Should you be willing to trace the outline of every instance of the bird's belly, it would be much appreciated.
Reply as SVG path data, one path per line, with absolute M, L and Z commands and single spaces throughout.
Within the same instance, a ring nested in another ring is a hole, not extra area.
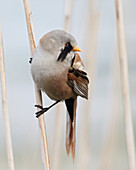
M 46 78 L 45 83 L 46 84 L 42 85 L 41 90 L 45 92 L 51 99 L 56 100 L 64 100 L 70 98 L 74 96 L 74 93 L 72 89 L 67 85 L 66 80 L 64 74 L 63 75 L 59 77 L 60 76 L 55 77 L 57 76 L 52 76 L 48 78 Z
M 52 68 L 40 69 L 40 71 L 38 67 L 36 68 L 38 69 L 37 71 L 35 67 L 33 71 L 33 68 L 32 66 L 31 68 L 32 70 L 31 70 L 34 81 L 39 89 L 46 93 L 52 100 L 64 100 L 72 97 L 76 95 L 75 94 L 71 88 L 72 87 L 69 87 L 66 81 L 67 81 L 67 74 L 68 70 L 67 69 L 56 71 L 58 70 L 52 71 Z

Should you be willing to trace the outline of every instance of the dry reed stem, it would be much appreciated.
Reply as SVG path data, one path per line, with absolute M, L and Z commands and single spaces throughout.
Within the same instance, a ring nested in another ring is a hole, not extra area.
M 33 31 L 32 24 L 33 26 L 32 21 L 32 17 L 30 7 L 29 0 L 24 0 L 24 5 L 26 17 L 27 25 L 28 32 L 30 45 L 31 52 L 31 56 L 32 55 L 36 46 L 35 44 Z M 47 141 L 46 130 L 45 126 L 44 115 L 41 115 L 38 119 L 41 132 L 43 146 L 44 150 L 44 154 L 46 161 L 47 170 L 50 170 L 49 156 L 48 151 Z M 41 92 L 36 86 L 35 84 L 35 88 L 36 100 L 37 104 L 42 106 L 42 97 Z M 45 164 L 43 159 L 43 165 Z M 46 169 L 45 167 L 44 165 L 44 169 Z M 38 108 L 37 110 L 39 110 Z
M 122 2 L 121 0 L 116 0 L 116 15 L 117 25 L 118 43 L 119 49 L 120 67 L 121 76 L 122 88 L 123 106 L 125 119 L 125 123 L 126 139 L 127 144 L 128 160 L 129 170 L 136 170 L 136 164 L 135 159 L 136 161 L 135 154 L 134 137 L 132 121 L 131 112 L 130 96 L 129 91 L 129 86 L 128 69 L 127 52 L 125 38 L 125 34 L 123 20 Z
M 115 155 L 117 151 L 118 150 L 114 148 L 117 148 L 118 142 L 119 130 L 118 130 L 120 127 L 119 123 L 121 119 L 121 114 L 120 116 L 121 109 L 120 104 L 121 106 L 121 102 L 120 85 L 120 75 L 118 74 L 119 70 L 119 63 L 116 57 L 114 57 L 114 61 L 112 62 L 113 64 L 111 74 L 110 76 L 112 80 L 112 93 L 111 100 L 112 98 L 111 104 L 112 102 L 111 111 L 110 122 L 108 123 L 109 125 L 107 132 L 107 137 L 105 140 L 104 147 L 103 145 L 101 156 L 100 165 L 99 170 L 107 170 L 111 169 L 111 166 L 114 159 Z M 116 62 L 115 60 L 116 58 Z
M 62 107 L 61 105 L 57 105 L 56 110 L 55 124 L 54 127 L 54 136 L 52 150 L 52 168 L 53 170 L 57 170 L 59 165 L 60 153 L 61 141 L 60 141 L 62 134 L 61 132 L 63 131 L 64 115 L 64 113 L 62 113 L 63 108 Z
M 57 169 L 58 165 L 58 163 L 57 159 L 58 159 L 57 155 L 59 148 L 59 140 L 61 132 L 64 129 L 59 127 L 61 126 L 61 125 L 63 121 L 62 120 L 62 115 L 60 118 L 57 114 L 56 116 L 55 122 L 55 135 L 54 140 L 55 138 L 54 142 L 53 153 L 54 156 L 53 161 L 53 169 Z M 65 31 L 69 31 L 70 27 L 70 24 L 71 20 L 70 20 L 72 15 L 73 3 L 74 0 L 66 0 L 65 6 L 65 10 L 64 25 L 64 29 Z M 60 112 L 62 112 L 62 110 L 64 111 L 64 109 L 61 108 L 63 107 L 60 105 L 58 105 L 56 110 L 57 110 L 56 112 L 58 113 L 59 112 L 59 114 L 61 114 Z M 57 130 L 56 128 L 57 126 Z M 60 132 L 59 130 L 60 129 Z
M 100 16 L 98 12 L 94 10 L 94 2 L 91 0 L 89 0 L 89 5 L 90 9 L 89 12 L 88 23 L 86 32 L 85 37 L 85 45 L 88 44 L 86 48 L 85 46 L 85 54 L 87 58 L 86 64 L 85 66 L 87 70 L 89 77 L 90 81 L 89 86 L 88 99 L 89 99 L 84 105 L 82 111 L 82 124 L 80 128 L 80 138 L 79 151 L 77 163 L 77 167 L 76 169 L 80 170 L 84 169 L 85 170 L 88 168 L 88 164 L 90 155 L 88 147 L 89 145 L 88 140 L 89 135 L 88 132 L 90 124 L 89 125 L 90 120 L 89 120 L 91 96 L 92 92 L 93 86 L 92 82 L 94 81 L 94 75 L 96 67 L 96 60 L 97 50 L 98 38 L 99 26 Z M 84 157 L 81 156 L 84 155 Z
M 4 62 L 4 56 L 3 45 L 2 36 L 1 27 L 0 30 L 0 74 L 1 84 L 2 100 L 3 114 L 4 118 L 5 130 L 6 142 L 7 152 L 8 162 L 8 166 L 9 170 L 13 170 L 15 169 L 14 166 L 14 161 L 12 145 L 11 135 L 10 130 L 10 126 L 8 110 L 7 96 L 6 83 L 5 67 Z
M 65 14 L 64 25 L 64 29 L 65 31 L 69 31 L 70 29 L 70 23 L 71 19 L 70 21 L 72 14 L 73 8 L 73 4 L 74 0 L 66 0 L 65 9 Z
M 64 20 L 64 30 L 68 32 L 70 31 L 70 27 L 71 19 L 73 8 L 73 4 L 74 0 L 66 0 L 65 5 L 65 13 L 64 17 L 65 15 Z M 66 136 L 68 134 L 67 129 L 68 131 L 68 122 L 67 124 L 69 117 L 69 116 L 67 112 L 66 121 Z M 74 128 L 75 126 L 74 130 L 76 131 L 76 121 L 74 118 Z M 72 154 L 73 161 L 74 163 L 74 159 L 75 155 L 73 156 Z M 76 117 L 76 112 L 74 112 L 74 117 Z M 77 133 L 75 132 L 74 132 L 75 134 Z

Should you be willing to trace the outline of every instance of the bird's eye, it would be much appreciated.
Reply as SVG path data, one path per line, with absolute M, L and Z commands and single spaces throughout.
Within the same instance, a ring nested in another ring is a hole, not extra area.
M 69 43 L 65 43 L 65 47 L 68 47 Z

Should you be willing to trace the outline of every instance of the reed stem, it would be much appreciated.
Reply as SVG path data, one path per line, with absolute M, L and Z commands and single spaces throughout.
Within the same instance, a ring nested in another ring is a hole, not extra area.
M 2 32 L 0 27 L 0 73 L 1 85 L 2 101 L 3 112 L 5 128 L 6 144 L 7 149 L 8 165 L 9 170 L 13 170 L 15 169 L 14 166 L 14 161 L 12 145 L 11 134 L 10 129 L 10 125 L 8 109 L 7 97 L 6 80 L 5 70 L 4 57 L 3 43 L 2 38 Z
M 31 13 L 29 0 L 24 0 L 24 5 L 26 17 L 27 25 L 28 32 L 30 45 L 31 52 L 31 56 L 32 55 L 36 46 L 35 43 L 33 30 L 32 17 L 32 13 Z M 49 155 L 48 150 L 47 139 L 46 130 L 45 126 L 44 115 L 42 115 L 38 118 L 39 124 L 39 125 L 41 132 L 43 146 L 44 150 L 44 154 L 46 162 L 47 170 L 50 170 Z M 42 107 L 42 96 L 41 92 L 36 86 L 35 84 L 35 88 L 36 100 L 37 105 L 41 105 Z M 43 161 L 44 169 L 46 169 L 44 161 L 44 159 L 41 161 Z M 38 111 L 40 110 L 38 109 L 37 109 Z
M 73 4 L 74 0 L 66 0 L 65 7 L 65 14 L 64 25 L 64 29 L 65 31 L 69 31 L 70 29 L 70 25 L 71 19 L 73 8 Z
M 132 120 L 131 111 L 130 95 L 129 90 L 129 86 L 128 69 L 127 52 L 125 38 L 125 33 L 123 19 L 122 2 L 121 0 L 116 0 L 116 12 L 117 30 L 118 42 L 119 50 L 120 68 L 121 77 L 122 89 L 123 106 L 124 112 L 125 122 L 126 140 L 127 144 L 128 160 L 129 170 L 136 170 L 136 164 L 135 160 L 136 160 L 135 154 L 134 137 Z
M 64 129 L 60 127 L 62 126 L 61 125 L 64 121 L 64 117 L 60 116 L 62 117 L 58 116 L 61 114 L 61 112 L 64 112 L 64 108 L 62 108 L 62 105 L 57 105 L 56 112 L 56 113 L 59 113 L 59 115 L 57 114 L 55 120 L 55 132 L 54 130 L 55 134 L 54 139 L 55 139 L 53 145 L 53 151 L 51 152 L 55 153 L 53 155 L 53 169 L 57 169 L 59 160 L 59 157 L 57 157 L 60 147 L 59 145 L 60 141 L 60 139 L 61 131 Z M 64 29 L 65 31 L 69 31 L 71 19 L 72 12 L 73 2 L 75 0 L 66 0 L 65 3 L 65 7 L 64 22 Z
M 89 150 L 89 140 L 88 135 L 89 137 L 90 116 L 89 118 L 90 114 L 91 102 L 92 98 L 93 84 L 95 77 L 96 63 L 97 51 L 99 27 L 100 16 L 97 10 L 95 10 L 94 5 L 95 3 L 91 0 L 89 0 L 89 9 L 88 14 L 89 14 L 87 26 L 85 34 L 84 45 L 85 43 L 84 51 L 85 51 L 84 55 L 86 56 L 86 62 L 85 67 L 87 71 L 89 79 L 90 79 L 89 85 L 88 98 L 89 100 L 85 102 L 83 106 L 82 113 L 83 113 L 85 113 L 85 116 L 82 114 L 82 119 L 81 117 L 82 123 L 80 129 L 80 136 L 79 151 L 77 161 L 78 162 L 77 165 L 76 169 L 80 170 L 82 169 L 86 170 L 88 167 L 89 159 L 90 155 Z M 81 158 L 82 154 L 85 155 L 83 158 Z

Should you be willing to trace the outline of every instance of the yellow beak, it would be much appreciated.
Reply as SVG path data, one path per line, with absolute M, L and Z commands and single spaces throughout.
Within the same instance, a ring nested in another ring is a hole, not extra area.
M 73 51 L 77 51 L 81 52 L 82 51 L 79 47 L 75 46 L 73 49 Z

